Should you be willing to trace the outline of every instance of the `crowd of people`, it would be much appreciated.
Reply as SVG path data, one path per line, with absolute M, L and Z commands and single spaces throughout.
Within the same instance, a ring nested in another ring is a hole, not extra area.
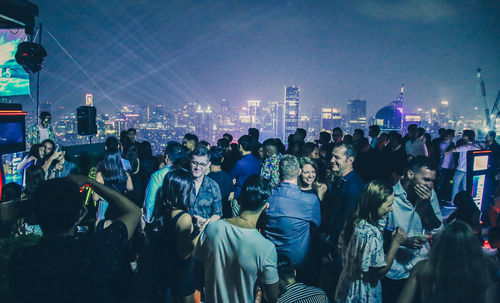
M 3 207 L 1 237 L 11 237 L 31 233 L 42 235 L 37 244 L 19 249 L 11 256 L 8 271 L 9 287 L 17 302 L 37 301 L 42 302 L 419 302 L 494 302 L 498 299 L 500 234 L 495 215 L 482 217 L 490 226 L 488 244 L 497 251 L 483 249 L 481 212 L 495 207 L 493 199 L 480 211 L 465 190 L 467 150 L 491 149 L 493 170 L 500 168 L 500 149 L 494 132 L 488 133 L 484 142 L 475 141 L 475 131 L 467 130 L 455 141 L 455 131 L 442 129 L 434 140 L 421 128 L 411 124 L 405 137 L 396 132 L 382 133 L 377 125 L 371 125 L 367 138 L 361 128 L 348 135 L 339 128 L 322 132 L 315 142 L 305 142 L 307 132 L 300 128 L 288 138 L 287 146 L 277 137 L 259 142 L 259 130 L 252 128 L 235 142 L 232 134 L 224 134 L 213 147 L 193 134 L 186 134 L 182 142 L 169 141 L 162 156 L 153 156 L 150 143 L 136 141 L 136 129 L 128 129 L 119 138 L 107 137 L 103 159 L 97 164 L 94 178 L 77 174 L 77 166 L 66 159 L 64 149 L 48 138 L 39 143 L 33 142 L 29 153 L 18 166 L 25 169 L 25 187 L 7 183 L 2 194 Z M 442 207 L 457 209 L 444 220 Z

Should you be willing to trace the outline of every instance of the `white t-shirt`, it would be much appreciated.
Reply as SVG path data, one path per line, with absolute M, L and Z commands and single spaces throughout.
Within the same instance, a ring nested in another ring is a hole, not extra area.
M 48 128 L 44 128 L 39 125 L 38 127 L 39 129 L 40 143 L 47 139 L 49 139 L 49 135 Z
M 277 255 L 274 245 L 266 239 L 255 229 L 248 229 L 235 226 L 224 220 L 218 220 L 207 225 L 200 237 L 194 252 L 195 258 L 204 262 L 205 270 L 206 302 L 210 303 L 219 302 L 254 302 L 254 288 L 257 280 L 265 284 L 273 284 L 279 281 L 277 269 Z
M 406 142 L 405 150 L 408 155 L 413 157 L 422 156 L 428 156 L 428 151 L 425 143 L 423 139 L 424 138 L 419 138 L 412 142 L 410 140 Z
M 456 151 L 460 153 L 459 156 L 457 170 L 462 172 L 466 172 L 467 168 L 467 152 L 473 150 L 478 150 L 479 146 L 474 145 L 474 143 L 470 142 L 465 145 L 456 148 Z

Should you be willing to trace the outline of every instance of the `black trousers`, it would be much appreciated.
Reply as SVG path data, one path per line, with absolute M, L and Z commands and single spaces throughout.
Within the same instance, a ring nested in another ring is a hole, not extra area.
M 381 280 L 382 284 L 382 302 L 385 303 L 396 303 L 400 294 L 402 291 L 408 279 L 395 280 L 385 277 Z

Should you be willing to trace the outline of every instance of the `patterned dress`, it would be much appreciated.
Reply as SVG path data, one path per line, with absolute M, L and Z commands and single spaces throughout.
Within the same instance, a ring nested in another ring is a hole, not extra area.
M 381 285 L 379 280 L 374 286 L 363 280 L 364 275 L 370 270 L 370 267 L 377 268 L 386 266 L 384 250 L 383 249 L 383 239 L 382 232 L 376 227 L 362 219 L 355 227 L 350 240 L 347 246 L 342 247 L 342 259 L 343 267 L 337 287 L 335 298 L 336 302 L 363 303 L 378 303 L 382 302 Z M 340 238 L 339 243 L 343 243 L 343 232 Z

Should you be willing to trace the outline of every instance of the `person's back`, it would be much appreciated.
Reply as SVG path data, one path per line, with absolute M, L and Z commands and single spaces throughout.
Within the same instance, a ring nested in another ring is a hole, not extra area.
M 430 303 L 495 302 L 495 282 L 498 278 L 498 263 L 490 256 L 486 255 L 472 230 L 465 222 L 455 221 L 448 225 L 436 236 L 428 259 L 419 262 L 413 267 L 410 277 L 397 301 L 399 303 L 421 302 Z
M 223 217 L 227 218 L 232 216 L 232 212 L 229 200 L 230 194 L 234 192 L 233 185 L 233 179 L 231 175 L 221 169 L 220 171 L 214 171 L 210 172 L 207 176 L 209 177 L 217 183 L 220 189 L 221 193 L 221 198 L 223 210 Z
M 46 181 L 39 186 L 33 199 L 33 212 L 40 225 L 44 235 L 36 245 L 19 249 L 11 257 L 8 270 L 9 286 L 17 302 L 32 302 L 35 298 L 36 302 L 109 302 L 111 299 L 115 278 L 119 271 L 124 250 L 137 225 L 141 212 L 132 202 L 122 195 L 87 177 L 74 175 L 70 177 Z M 106 228 L 100 228 L 95 233 L 75 234 L 76 227 L 87 213 L 80 190 L 85 185 L 91 187 L 96 193 L 108 201 L 115 215 Z M 113 296 L 121 294 L 113 292 Z
M 260 278 L 262 283 L 267 284 L 277 283 L 277 279 L 266 280 L 267 271 L 276 269 L 269 266 L 276 260 L 276 251 L 272 243 L 264 238 L 256 229 L 238 227 L 224 220 L 208 223 L 200 239 L 194 256 L 205 262 L 205 282 L 207 302 L 252 302 L 254 297 L 255 277 Z
M 279 303 L 328 303 L 329 301 L 325 292 L 319 288 L 296 282 L 296 272 L 289 258 L 281 254 L 278 258 L 278 272 L 280 279 L 280 284 L 281 294 L 279 298 L 276 302 Z
M 235 194 L 235 198 L 239 198 L 242 186 L 247 178 L 252 175 L 256 175 L 260 174 L 261 168 L 261 161 L 256 157 L 252 154 L 252 150 L 256 147 L 256 141 L 251 137 L 246 135 L 241 137 L 238 141 L 240 145 L 240 151 L 242 158 L 238 161 L 236 163 L 231 171 L 231 175 L 236 179 Z
M 112 272 L 118 270 L 121 253 L 127 243 L 127 231 L 125 225 L 119 221 L 96 234 L 84 234 L 76 236 L 65 236 L 43 237 L 35 246 L 22 248 L 11 257 L 9 268 L 9 285 L 20 302 L 31 302 L 35 297 L 38 302 L 92 302 L 96 300 L 103 302 L 109 302 L 111 294 L 108 285 Z
M 262 214 L 269 207 L 268 198 L 270 194 L 270 187 L 268 182 L 257 175 L 249 177 L 243 186 L 241 198 L 241 212 L 235 217 L 208 223 L 200 236 L 194 252 L 194 257 L 204 263 L 205 297 L 207 303 L 220 302 L 254 302 L 256 285 L 260 286 L 263 292 L 263 296 L 270 302 L 275 302 L 279 294 L 276 250 L 273 244 L 262 236 L 257 229 L 257 223 Z
M 302 192 L 298 186 L 289 183 L 283 182 L 278 189 L 274 190 L 269 200 L 270 206 L 266 214 L 266 225 L 264 235 L 274 243 L 278 252 L 289 257 L 294 265 L 299 265 L 303 262 L 307 255 L 311 235 L 310 234 L 311 223 L 319 227 L 321 221 L 321 217 L 318 197 L 314 194 Z

